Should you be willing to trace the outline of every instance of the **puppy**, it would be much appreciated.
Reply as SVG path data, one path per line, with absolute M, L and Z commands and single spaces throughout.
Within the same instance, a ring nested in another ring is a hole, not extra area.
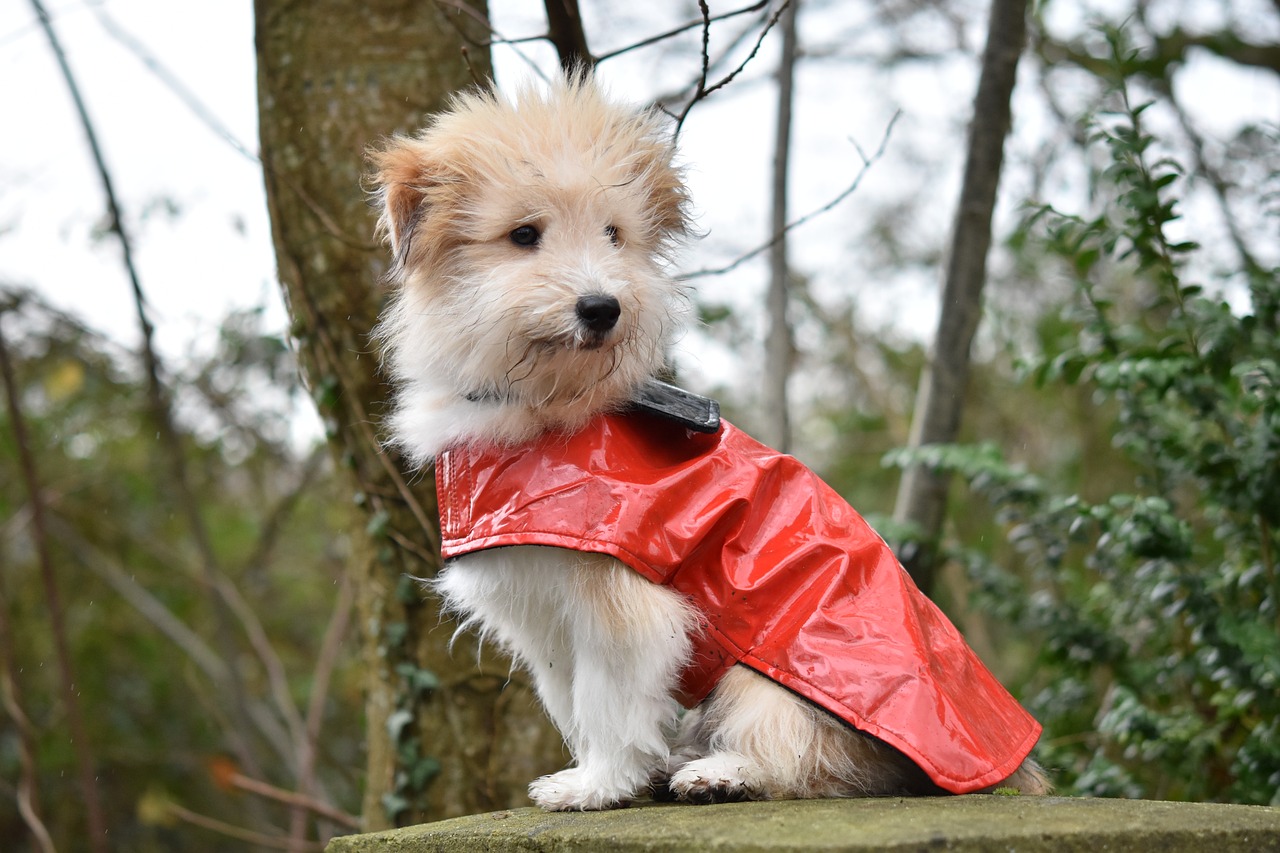
M 415 137 L 396 137 L 371 155 L 380 226 L 390 246 L 394 296 L 377 331 L 398 394 L 389 424 L 392 440 L 416 466 L 435 462 L 446 567 L 431 585 L 462 624 L 504 647 L 531 675 L 537 694 L 573 754 L 575 766 L 533 781 L 528 794 L 546 810 L 615 808 L 647 793 L 692 802 L 980 791 L 1007 785 L 1035 795 L 1048 789 L 1044 776 L 1027 757 L 1040 728 L 992 678 L 941 614 L 916 590 L 882 541 L 815 475 L 722 422 L 713 403 L 657 382 L 687 309 L 685 293 L 667 272 L 670 251 L 689 231 L 686 190 L 658 116 L 614 105 L 583 75 L 507 100 L 489 91 L 462 95 Z

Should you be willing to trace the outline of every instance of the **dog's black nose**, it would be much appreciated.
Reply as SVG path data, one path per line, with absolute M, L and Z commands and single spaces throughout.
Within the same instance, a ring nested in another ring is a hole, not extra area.
M 614 327 L 621 313 L 620 305 L 617 299 L 612 296 L 599 294 L 580 297 L 576 304 L 576 313 L 585 326 L 593 332 L 600 334 L 607 332 Z

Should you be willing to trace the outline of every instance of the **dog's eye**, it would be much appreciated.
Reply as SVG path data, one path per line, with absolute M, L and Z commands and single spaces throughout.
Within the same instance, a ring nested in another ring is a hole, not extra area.
M 604 232 L 613 245 L 617 246 L 621 242 L 618 229 L 612 224 L 605 227 Z
M 531 247 L 537 245 L 540 239 L 540 233 L 536 227 L 529 225 L 525 225 L 517 228 L 512 231 L 509 236 L 512 242 L 520 246 Z

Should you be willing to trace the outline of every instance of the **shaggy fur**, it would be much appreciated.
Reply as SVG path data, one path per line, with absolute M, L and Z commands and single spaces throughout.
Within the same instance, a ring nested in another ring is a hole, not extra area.
M 665 271 L 669 250 L 689 231 L 685 185 L 657 116 L 614 106 L 590 81 L 559 83 L 544 95 L 527 89 L 511 102 L 487 92 L 464 95 L 417 136 L 395 138 L 372 156 L 381 227 L 391 247 L 396 294 L 378 330 L 398 392 L 390 427 L 394 443 L 419 466 L 455 442 L 521 442 L 549 429 L 572 430 L 629 400 L 636 386 L 662 369 L 686 307 L 681 289 Z M 431 585 L 462 625 L 503 646 L 531 674 L 540 699 L 572 751 L 576 766 L 534 781 L 528 790 L 535 804 L 554 810 L 614 808 L 649 790 L 691 802 L 938 792 L 919 769 L 892 747 L 859 733 L 747 668 L 733 668 L 700 707 L 682 715 L 672 694 L 689 653 L 696 616 L 678 592 L 648 582 L 613 558 L 535 546 L 481 551 L 453 561 Z M 1007 783 L 1031 794 L 1046 791 L 1044 776 L 1029 761 Z

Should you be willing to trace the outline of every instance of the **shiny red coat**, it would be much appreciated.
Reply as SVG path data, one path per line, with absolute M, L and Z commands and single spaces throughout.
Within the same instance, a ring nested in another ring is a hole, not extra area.
M 667 585 L 689 597 L 705 617 L 681 685 L 681 701 L 689 707 L 702 701 L 732 664 L 741 662 L 908 755 L 943 789 L 962 794 L 998 783 L 1015 771 L 1039 737 L 1040 726 L 997 682 L 942 613 L 917 589 L 886 544 L 842 498 L 797 460 L 768 449 L 724 421 L 716 434 L 698 434 L 651 414 L 603 415 L 575 435 L 547 434 L 521 447 L 467 446 L 451 448 L 436 459 L 444 557 L 449 558 L 486 548 L 534 544 L 612 555 L 653 583 Z

